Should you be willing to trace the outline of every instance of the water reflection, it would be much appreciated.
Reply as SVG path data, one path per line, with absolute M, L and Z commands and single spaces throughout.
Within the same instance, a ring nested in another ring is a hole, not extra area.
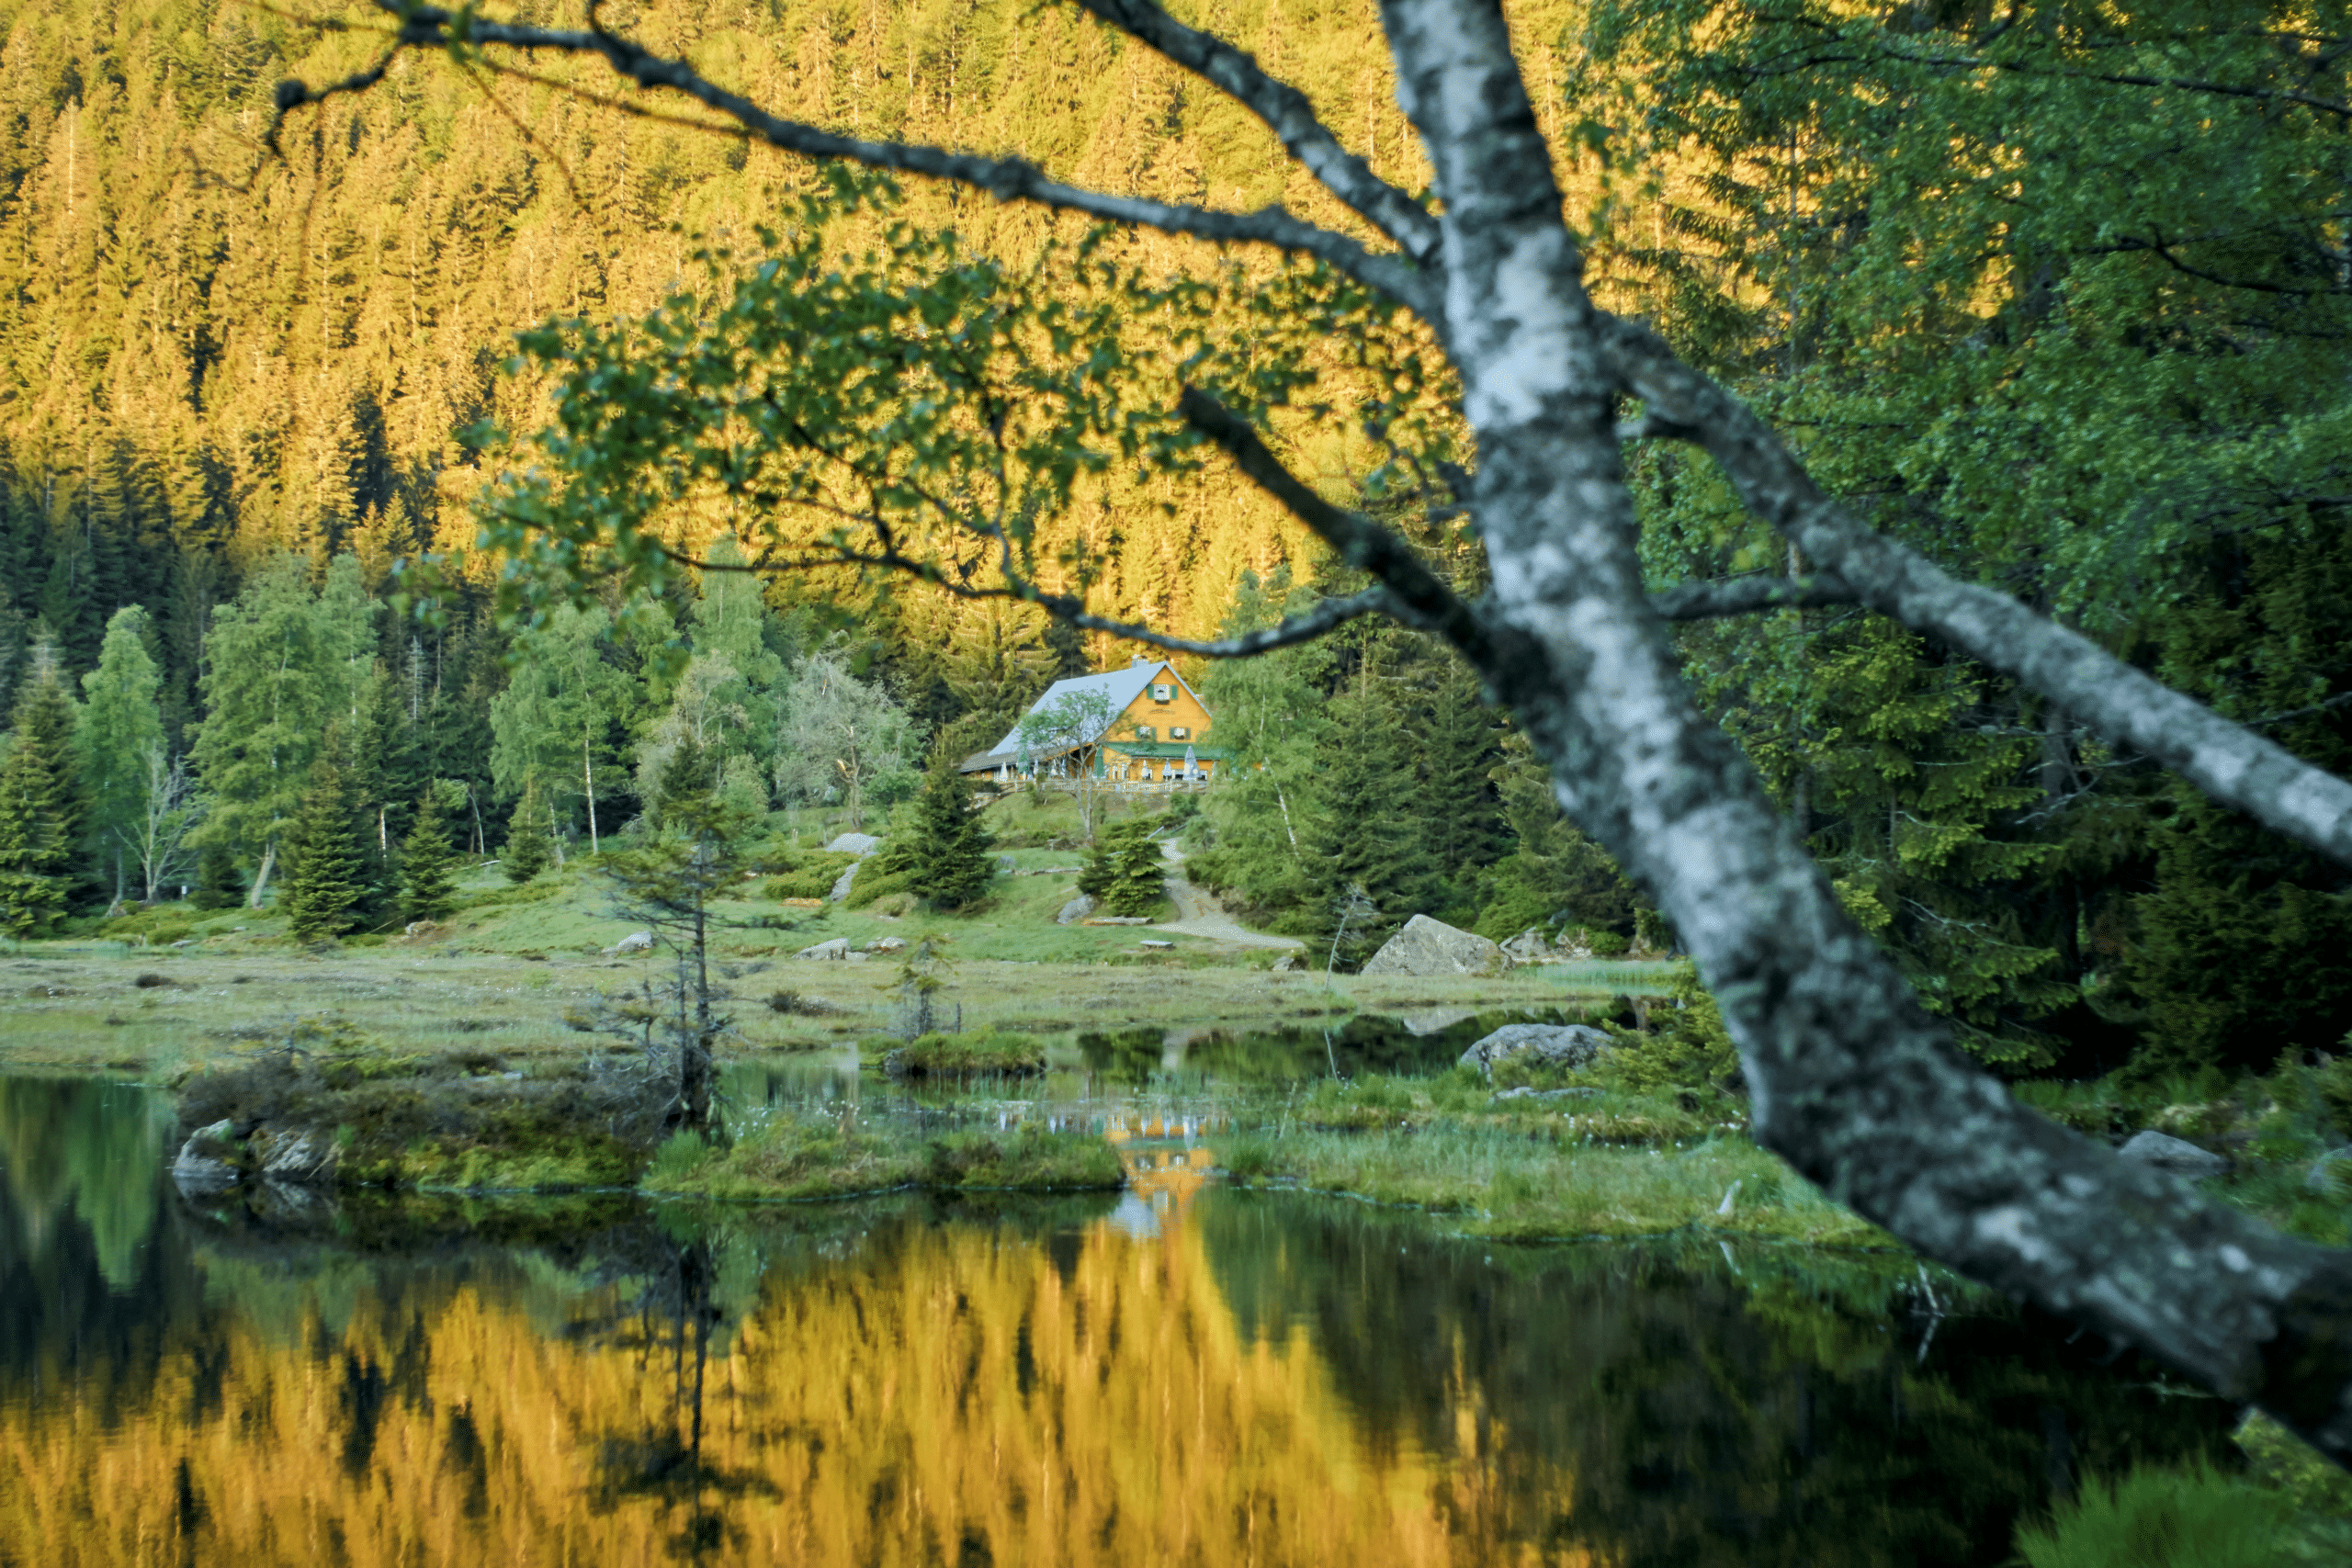
M 1863 1258 L 1600 1247 L 1503 1253 L 1359 1204 L 1216 1189 L 1197 1144 L 1129 1139 L 1130 1190 L 1105 1197 L 693 1209 L 608 1199 L 185 1205 L 160 1184 L 162 1145 L 137 1100 L 86 1085 L 1 1093 L 6 1257 L 0 1257 L 0 1561 L 74 1563 L 638 1562 L 1329 1563 L 1377 1552 L 1398 1562 L 1975 1563 L 2005 1555 L 2010 1517 L 2078 1468 L 2174 1454 L 2215 1437 L 2226 1414 L 2210 1403 L 2170 1400 L 2000 1314 L 1924 1320 L 1903 1273 Z

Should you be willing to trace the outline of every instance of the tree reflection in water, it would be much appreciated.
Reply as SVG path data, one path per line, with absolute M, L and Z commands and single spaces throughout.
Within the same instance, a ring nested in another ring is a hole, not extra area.
M 2010 1519 L 2079 1473 L 2217 1443 L 2229 1414 L 2211 1402 L 2175 1399 L 1995 1307 L 1928 1299 L 1908 1262 L 1784 1250 L 1602 1247 L 1503 1250 L 1351 1202 L 1219 1191 L 1179 1152 L 1133 1154 L 1148 1177 L 1123 1197 L 649 1210 L 632 1200 L 357 1199 L 304 1206 L 245 1197 L 197 1208 L 156 1196 L 157 1166 L 119 1162 L 147 1199 L 104 1192 L 85 1210 L 16 1173 L 54 1169 L 80 1121 L 16 1103 L 0 1199 L 0 1560 L 50 1563 L 575 1561 L 1358 1563 L 1371 1552 L 1399 1562 L 1973 1563 L 2006 1556 Z
M 672 1556 L 698 1561 L 743 1547 L 745 1531 L 723 1513 L 727 1502 L 747 1496 L 776 1497 L 778 1489 L 763 1473 L 707 1463 L 704 1455 L 705 1398 L 713 1332 L 726 1316 L 715 1297 L 715 1267 L 708 1241 L 679 1242 L 649 1228 L 647 1265 L 636 1300 L 606 1327 L 582 1322 L 573 1330 L 580 1340 L 632 1356 L 648 1374 L 667 1363 L 670 1404 L 664 1418 L 607 1435 L 597 1442 L 589 1495 L 593 1508 L 608 1514 L 638 1500 L 653 1501 L 666 1520 L 684 1513 L 681 1527 L 663 1542 Z

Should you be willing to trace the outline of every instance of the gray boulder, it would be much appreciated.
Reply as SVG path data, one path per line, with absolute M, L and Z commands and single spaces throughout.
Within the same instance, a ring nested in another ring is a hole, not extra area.
M 1556 953 L 1540 927 L 1532 927 L 1500 943 L 1502 953 L 1516 964 L 1540 964 L 1556 961 Z
M 1517 1024 L 1501 1027 L 1471 1045 L 1457 1061 L 1459 1066 L 1473 1066 L 1489 1077 L 1497 1063 L 1530 1052 L 1542 1064 L 1573 1070 L 1583 1067 L 1614 1045 L 1612 1038 L 1603 1031 L 1588 1025 Z
M 849 943 L 847 938 L 834 938 L 799 951 L 795 956 L 799 959 L 827 961 L 843 961 L 849 956 Z
M 1597 1096 L 1602 1092 L 1599 1087 L 1574 1087 L 1544 1090 L 1538 1090 L 1526 1085 L 1496 1093 L 1492 1098 L 1494 1103 L 1523 1100 L 1530 1101 L 1547 1101 Z
M 307 1132 L 263 1135 L 259 1172 L 266 1179 L 285 1182 L 331 1181 L 336 1149 L 330 1140 Z
M 2172 1174 L 2193 1179 L 2219 1175 L 2229 1168 L 2230 1160 L 2183 1140 L 2150 1129 L 2137 1134 L 2118 1150 L 2121 1157 Z
M 860 863 L 854 863 L 842 870 L 829 892 L 830 900 L 838 904 L 846 899 L 851 891 Z
M 654 935 L 649 931 L 642 931 L 624 936 L 610 951 L 617 954 L 650 953 L 654 945 Z
M 825 852 L 833 853 L 844 852 L 856 854 L 861 857 L 870 854 L 880 847 L 881 840 L 876 836 L 860 833 L 842 833 L 825 846 Z
M 1304 971 L 1306 966 L 1296 953 L 1289 953 L 1275 961 L 1271 966 L 1270 973 L 1295 973 Z
M 175 1183 L 185 1194 L 197 1195 L 213 1193 L 237 1183 L 241 1177 L 233 1162 L 238 1153 L 232 1122 L 226 1118 L 194 1132 L 184 1145 L 171 1170 Z
M 1459 975 L 1483 976 L 1498 974 L 1510 966 L 1499 945 L 1487 939 L 1453 928 L 1424 915 L 1416 915 L 1363 966 L 1362 974 L 1430 976 Z
M 2324 1194 L 2329 1192 L 2337 1180 L 2352 1183 L 2352 1144 L 2346 1144 L 2324 1153 L 2312 1166 L 2305 1181 L 2306 1190 Z
M 1057 924 L 1066 925 L 1073 924 L 1082 920 L 1092 914 L 1097 907 L 1097 902 L 1091 896 L 1081 893 L 1066 903 L 1056 916 Z
M 867 942 L 865 951 L 869 953 L 891 953 L 904 950 L 907 945 L 905 940 L 893 935 L 884 935 Z

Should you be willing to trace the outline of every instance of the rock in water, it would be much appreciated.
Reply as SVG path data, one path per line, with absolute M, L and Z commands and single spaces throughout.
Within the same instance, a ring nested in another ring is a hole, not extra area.
M 1505 1025 L 1472 1044 L 1458 1060 L 1459 1066 L 1473 1066 L 1490 1077 L 1495 1065 L 1506 1058 L 1531 1052 L 1543 1064 L 1574 1070 L 1584 1066 L 1614 1045 L 1613 1038 L 1603 1031 L 1585 1024 L 1559 1026 L 1530 1024 Z
M 1091 895 L 1080 894 L 1066 903 L 1057 915 L 1057 923 L 1063 925 L 1077 923 L 1093 913 L 1098 904 Z
M 622 938 L 610 951 L 617 954 L 628 954 L 651 952 L 654 945 L 654 936 L 649 930 L 631 933 Z
M 185 1143 L 171 1170 L 175 1183 L 185 1194 L 197 1195 L 213 1193 L 235 1184 L 241 1179 L 232 1162 L 237 1153 L 232 1122 L 225 1119 L 197 1130 Z
M 802 950 L 794 956 L 800 959 L 845 961 L 849 955 L 849 943 L 847 938 L 834 938 Z
M 880 847 L 881 840 L 876 836 L 860 833 L 842 833 L 825 846 L 825 852 L 832 853 L 848 852 L 863 857 L 872 853 Z
M 259 1167 L 263 1178 L 288 1182 L 332 1181 L 334 1146 L 330 1139 L 303 1132 L 269 1137 Z
M 2120 1156 L 2171 1174 L 2193 1179 L 2219 1175 L 2229 1168 L 2229 1159 L 2180 1139 L 2150 1129 L 2138 1134 L 2119 1150 Z
M 1510 967 L 1499 945 L 1487 939 L 1453 928 L 1424 915 L 1416 915 L 1363 966 L 1362 974 L 1420 976 L 1498 974 Z

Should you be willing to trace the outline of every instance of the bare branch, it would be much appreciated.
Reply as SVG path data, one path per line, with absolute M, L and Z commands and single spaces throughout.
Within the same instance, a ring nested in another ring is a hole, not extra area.
M 1650 596 L 1652 609 L 1667 621 L 1690 621 L 1781 609 L 1818 607 L 1856 603 L 1856 591 L 1833 574 L 1818 574 L 1801 578 L 1753 576 L 1719 581 L 1690 581 L 1674 585 Z
M 1433 321 L 1441 315 L 1431 281 L 1403 256 L 1373 253 L 1355 240 L 1302 220 L 1276 204 L 1245 214 L 1098 192 L 1049 180 L 1035 164 L 1020 158 L 991 158 L 912 143 L 864 141 L 779 118 L 703 77 L 684 62 L 659 56 L 630 40 L 598 28 L 578 31 L 490 21 L 427 6 L 402 7 L 396 0 L 376 0 L 379 7 L 401 18 L 397 46 L 450 51 L 486 46 L 602 56 L 614 71 L 643 88 L 674 91 L 718 110 L 762 141 L 805 156 L 954 181 L 987 191 L 1001 202 L 1024 201 L 1102 220 L 1222 243 L 1257 243 L 1312 256 Z M 311 90 L 297 81 L 279 85 L 279 100 L 291 106 L 314 99 Z M 318 95 L 356 88 L 340 83 Z
M 2228 288 L 2287 296 L 2307 298 L 2346 293 L 2346 288 L 2306 288 L 2225 276 L 2184 261 L 2176 254 L 2172 244 L 2164 242 L 2159 234 L 2151 240 L 2122 239 L 2103 249 L 2114 252 L 2146 252 L 2154 254 L 2177 271 Z
M 2217 800 L 2345 863 L 2352 865 L 2352 786 L 2123 662 L 2086 638 L 2038 615 L 2007 594 L 1956 580 L 1917 551 L 1865 527 L 1826 495 L 1764 420 L 1713 382 L 1682 363 L 1656 333 L 1637 323 L 1611 318 L 1602 322 L 1603 352 L 1623 389 L 1695 433 L 1753 511 L 1853 589 L 1856 601 L 1939 638 L 2052 700 L 2112 741 L 2143 750 Z
M 1151 0 L 1076 0 L 1077 5 L 1211 83 L 1253 112 L 1272 130 L 1291 155 L 1337 197 L 1399 245 L 1425 269 L 1437 266 L 1442 238 L 1438 221 L 1405 192 L 1381 179 L 1364 160 L 1347 151 L 1316 116 L 1304 92 L 1267 74 L 1248 53 L 1225 41 L 1179 23 Z
M 1177 637 L 1137 624 L 1093 615 L 1074 596 L 1047 592 L 1007 571 L 1008 586 L 986 587 L 951 579 L 937 564 L 904 555 L 887 540 L 879 553 L 862 552 L 838 546 L 820 556 L 782 562 L 765 556 L 755 561 L 732 565 L 701 562 L 662 545 L 655 547 L 673 561 L 707 570 L 768 573 L 843 567 L 888 570 L 910 576 L 956 597 L 972 601 L 1004 601 L 1035 604 L 1051 615 L 1084 630 L 1096 631 L 1174 652 L 1216 659 L 1250 658 L 1313 640 L 1351 621 L 1374 614 L 1398 615 L 1393 593 L 1379 585 L 1357 594 L 1324 601 L 1305 615 L 1286 618 L 1275 626 L 1220 639 L 1204 640 Z
M 382 54 L 372 66 L 314 90 L 297 79 L 281 80 L 275 85 L 273 109 L 261 141 L 273 156 L 283 156 L 277 141 L 286 114 L 296 107 L 322 104 L 335 96 L 360 93 L 373 87 L 383 76 L 405 43 L 405 39 Z
M 1204 392 L 1188 385 L 1180 396 L 1179 410 L 1192 425 L 1227 450 L 1241 471 L 1283 503 L 1312 531 L 1337 548 L 1349 564 L 1372 574 L 1391 591 L 1390 613 L 1400 619 L 1442 636 L 1476 660 L 1498 656 L 1495 633 L 1475 611 L 1425 565 L 1396 534 L 1366 518 L 1326 502 L 1279 462 L 1250 425 Z

